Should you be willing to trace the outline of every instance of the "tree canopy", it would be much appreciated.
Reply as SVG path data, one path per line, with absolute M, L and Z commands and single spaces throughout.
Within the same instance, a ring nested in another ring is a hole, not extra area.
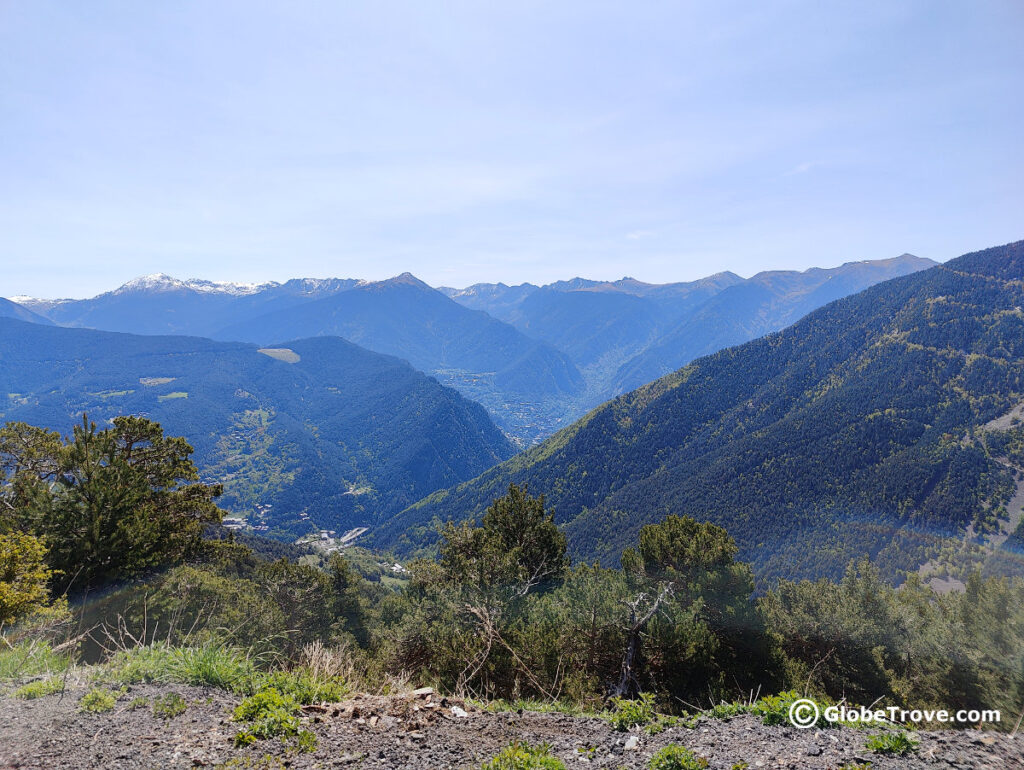
M 85 417 L 69 439 L 62 439 L 55 433 L 20 423 L 10 423 L 0 430 L 0 476 L 1 528 L 39 536 L 49 548 L 48 560 L 61 587 L 76 590 L 139 574 L 149 569 L 176 562 L 196 551 L 206 525 L 220 521 L 222 514 L 213 501 L 221 492 L 220 486 L 199 483 L 199 473 L 190 458 L 192 447 L 182 438 L 165 436 L 161 425 L 139 417 L 118 417 L 103 431 Z

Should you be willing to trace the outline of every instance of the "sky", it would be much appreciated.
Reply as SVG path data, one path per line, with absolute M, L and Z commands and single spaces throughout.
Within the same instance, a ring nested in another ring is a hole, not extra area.
M 595 279 L 688 280 L 728 269 L 746 277 L 762 269 L 801 269 L 911 253 L 938 260 L 1024 238 L 1024 45 L 1024 4 L 1016 0 L 843 2 L 533 2 L 179 0 L 171 3 L 0 0 L 0 296 L 88 297 L 146 273 L 246 282 L 327 276 L 381 279 L 409 270 L 432 285 L 465 286 L 474 282 L 543 283 L 579 275 Z

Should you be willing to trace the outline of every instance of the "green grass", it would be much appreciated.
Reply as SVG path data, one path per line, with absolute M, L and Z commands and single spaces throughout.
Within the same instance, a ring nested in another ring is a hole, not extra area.
M 94 688 L 85 694 L 79 701 L 79 710 L 83 712 L 92 713 L 102 713 L 107 712 L 113 709 L 117 700 L 117 694 L 109 690 L 102 688 Z
M 161 644 L 130 649 L 116 654 L 103 668 L 100 674 L 102 680 L 123 684 L 146 682 L 180 683 L 201 686 L 209 686 L 237 693 L 244 693 L 253 691 L 258 674 L 251 660 L 240 650 L 226 645 L 213 643 L 197 647 L 172 647 Z
M 678 744 L 670 744 L 654 755 L 648 765 L 649 770 L 702 770 L 708 767 L 708 761 L 702 757 L 698 757 L 688 749 Z
M 63 673 L 70 666 L 70 655 L 54 652 L 48 642 L 26 641 L 9 646 L 4 639 L 0 637 L 0 681 L 52 674 Z
M 13 693 L 13 697 L 24 699 L 34 699 L 57 693 L 63 690 L 64 683 L 61 677 L 54 676 L 46 679 L 38 680 L 28 683 L 17 689 Z
M 522 743 L 512 743 L 496 756 L 481 765 L 481 770 L 566 770 L 565 765 L 558 758 L 550 756 L 551 748 L 548 744 L 542 744 L 538 746 Z
M 834 727 L 834 724 L 825 719 L 824 712 L 828 704 L 822 701 L 811 699 L 795 690 L 780 693 L 776 695 L 763 697 L 752 703 L 735 702 L 718 704 L 707 710 L 700 712 L 700 716 L 716 719 L 726 720 L 745 714 L 752 714 L 760 719 L 767 726 L 790 726 L 789 709 L 796 700 L 813 700 L 818 707 L 819 717 L 814 726 L 821 728 Z
M 180 681 L 186 684 L 217 687 L 221 689 L 237 691 L 248 688 L 255 675 L 255 668 L 250 658 L 237 649 L 219 644 L 209 644 L 201 647 L 174 648 L 172 656 L 174 672 Z
M 319 675 L 306 668 L 265 672 L 257 669 L 252 659 L 242 651 L 228 645 L 213 643 L 197 647 L 172 647 L 160 643 L 147 647 L 134 648 L 117 654 L 101 667 L 96 677 L 97 681 L 122 685 L 141 683 L 174 683 L 218 688 L 239 695 L 250 696 L 271 690 L 299 706 L 316 703 L 341 701 L 351 690 L 347 682 L 336 676 Z M 303 738 L 304 745 L 314 738 Z
M 650 693 L 643 693 L 635 700 L 617 697 L 612 699 L 613 709 L 607 718 L 614 729 L 621 731 L 627 731 L 636 726 L 643 727 L 654 722 L 657 717 L 654 705 L 654 696 Z
M 260 688 L 272 688 L 295 699 L 299 703 L 305 705 L 315 703 L 340 701 L 351 690 L 344 681 L 335 677 L 322 677 L 316 676 L 306 669 L 298 669 L 291 671 L 274 671 L 260 677 Z
M 903 732 L 889 732 L 869 736 L 865 744 L 866 748 L 876 753 L 897 756 L 905 756 L 918 750 L 919 742 Z

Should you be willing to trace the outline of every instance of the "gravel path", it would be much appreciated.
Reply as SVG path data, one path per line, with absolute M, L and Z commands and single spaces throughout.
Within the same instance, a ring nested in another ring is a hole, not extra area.
M 872 770 L 924 768 L 1003 769 L 1024 768 L 1024 736 L 1016 741 L 1004 734 L 971 731 L 921 732 L 918 754 L 905 758 L 882 757 L 863 748 L 868 731 L 841 729 L 823 731 L 764 726 L 752 716 L 703 721 L 695 728 L 673 727 L 656 736 L 616 732 L 600 719 L 541 713 L 491 713 L 475 709 L 460 701 L 432 696 L 357 696 L 343 704 L 305 708 L 307 727 L 319 736 L 317 751 L 304 755 L 276 740 L 266 740 L 249 749 L 234 749 L 232 739 L 239 727 L 229 719 L 237 698 L 218 690 L 168 685 L 133 686 L 109 713 L 89 714 L 77 711 L 82 688 L 27 701 L 0 695 L 0 768 L 175 768 L 220 767 L 287 768 L 374 768 L 424 770 L 475 768 L 513 740 L 549 743 L 568 768 L 645 769 L 652 754 L 669 743 L 681 743 L 709 760 L 710 768 L 726 770 L 743 761 L 751 768 L 837 769 L 852 762 L 871 763 Z M 151 708 L 128 708 L 132 699 L 152 698 L 175 691 L 189 704 L 183 714 L 164 720 L 153 715 Z

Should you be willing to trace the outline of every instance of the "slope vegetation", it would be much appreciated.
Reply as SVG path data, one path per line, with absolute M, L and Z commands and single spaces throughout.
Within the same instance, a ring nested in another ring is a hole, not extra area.
M 380 534 L 380 543 L 412 549 L 430 542 L 433 521 L 474 517 L 511 482 L 528 483 L 532 492 L 547 495 L 576 555 L 614 563 L 642 526 L 674 512 L 716 522 L 727 529 L 762 577 L 838 575 L 850 558 L 869 554 L 891 574 L 920 565 L 940 547 L 943 537 L 994 532 L 1013 493 L 1016 465 L 992 456 L 976 430 L 1021 402 L 1024 390 L 1024 241 L 971 254 L 931 269 L 884 283 L 815 311 L 786 330 L 707 357 L 605 405 L 537 447 L 456 488 L 433 495 L 400 514 Z
M 41 326 L 0 318 L 0 421 L 19 420 L 66 432 L 84 411 L 98 424 L 120 414 L 138 414 L 160 422 L 171 435 L 183 435 L 196 447 L 196 460 L 210 481 L 224 481 L 225 493 L 220 504 L 279 535 L 303 534 L 315 526 L 331 529 L 370 525 L 430 492 L 474 476 L 512 453 L 512 446 L 480 407 L 393 357 L 376 354 L 336 337 L 301 340 L 261 349 L 246 343 L 227 343 L 187 337 L 145 336 Z

